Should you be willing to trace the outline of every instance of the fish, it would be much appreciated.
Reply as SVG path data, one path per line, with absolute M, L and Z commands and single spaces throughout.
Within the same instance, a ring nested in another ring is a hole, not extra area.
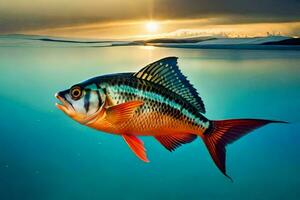
M 56 103 L 57 108 L 63 112 L 68 116 L 81 124 L 100 131 L 121 136 L 132 151 L 139 159 L 145 162 L 149 162 L 144 144 L 138 136 L 149 136 L 153 137 L 163 146 L 171 152 L 182 145 L 193 142 L 198 137 L 203 140 L 213 161 L 219 170 L 227 177 L 232 180 L 226 171 L 226 146 L 252 131 L 270 123 L 287 123 L 283 121 L 260 119 L 239 119 L 209 120 L 204 115 L 206 111 L 204 104 L 199 94 L 187 78 L 182 73 L 178 66 L 178 57 L 166 57 L 149 64 L 136 72 L 111 74 L 94 77 L 74 85 L 67 89 L 56 93 L 55 96 L 61 103 Z

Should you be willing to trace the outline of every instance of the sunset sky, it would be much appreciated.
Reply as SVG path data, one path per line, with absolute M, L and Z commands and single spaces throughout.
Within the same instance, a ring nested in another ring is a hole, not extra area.
M 88 38 L 136 38 L 159 37 L 179 37 L 202 36 L 226 36 L 233 37 L 256 36 L 264 36 L 268 34 L 277 34 L 293 36 L 300 36 L 300 0 L 254 0 L 250 1 L 246 0 L 139 0 L 71 0 L 0 0 L 0 34 L 24 33 L 67 37 Z

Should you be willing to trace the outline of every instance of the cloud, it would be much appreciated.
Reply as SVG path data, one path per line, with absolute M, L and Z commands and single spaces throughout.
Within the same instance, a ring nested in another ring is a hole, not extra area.
M 12 0 L 0 0 L 0 33 L 8 33 L 49 28 L 56 28 L 91 23 L 105 23 L 114 21 L 139 20 L 153 19 L 164 20 L 192 19 L 211 18 L 215 18 L 214 24 L 228 24 L 247 23 L 270 22 L 283 22 L 300 21 L 300 1 L 296 0 L 251 0 L 177 0 L 132 0 L 128 1 L 120 0 L 59 0 L 37 0 L 33 2 L 26 0 L 10 1 Z
M 163 11 L 169 11 L 168 13 L 173 17 L 195 17 L 219 15 L 227 15 L 231 16 L 238 15 L 244 20 L 248 19 L 251 20 L 255 18 L 262 20 L 265 18 L 271 21 L 271 18 L 287 20 L 299 20 L 300 16 L 299 10 L 300 4 L 299 0 L 284 0 L 286 1 L 278 0 L 225 0 L 190 0 L 186 1 L 176 0 L 164 0 L 159 4 L 155 4 L 155 9 L 157 9 L 157 14 Z M 239 21 L 238 17 L 236 20 Z

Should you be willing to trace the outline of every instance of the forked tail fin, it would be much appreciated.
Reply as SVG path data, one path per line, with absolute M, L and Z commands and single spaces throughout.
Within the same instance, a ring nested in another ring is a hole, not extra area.
M 251 131 L 255 129 L 265 125 L 269 123 L 287 123 L 282 121 L 276 121 L 257 119 L 230 119 L 232 120 L 227 120 L 211 121 L 209 128 L 204 132 L 203 137 L 204 142 L 206 145 L 213 160 L 222 173 L 231 180 L 233 180 L 226 173 L 226 168 L 225 164 L 226 156 L 226 152 L 225 145 L 232 143 Z

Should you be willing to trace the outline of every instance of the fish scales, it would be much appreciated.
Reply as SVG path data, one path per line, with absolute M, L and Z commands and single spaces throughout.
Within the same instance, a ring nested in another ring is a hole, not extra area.
M 179 96 L 171 91 L 162 88 L 158 85 L 136 78 L 129 77 L 122 74 L 118 76 L 111 77 L 107 80 L 98 80 L 98 84 L 100 88 L 105 88 L 108 96 L 111 97 L 115 104 L 119 104 L 135 100 L 142 100 L 145 104 L 136 110 L 132 120 L 122 123 L 119 128 L 123 130 L 133 131 L 140 135 L 155 134 L 159 135 L 161 134 L 169 134 L 170 131 L 186 132 L 193 132 L 197 131 L 204 132 L 208 125 L 208 120 L 198 112 L 194 112 L 188 104 Z M 145 126 L 150 126 L 146 131 Z M 167 132 L 164 133 L 160 130 L 164 130 Z
M 144 144 L 137 136 L 143 135 L 152 136 L 168 150 L 173 151 L 180 146 L 194 141 L 197 137 L 201 137 L 205 144 L 214 162 L 221 172 L 227 177 L 231 179 L 227 174 L 225 162 L 226 156 L 226 145 L 231 143 L 253 130 L 269 123 L 286 123 L 282 121 L 278 121 L 261 119 L 240 119 L 218 120 L 209 120 L 202 115 L 206 112 L 204 104 L 197 91 L 181 72 L 178 66 L 176 57 L 167 57 L 150 64 L 135 73 L 124 73 L 107 75 L 95 77 L 75 85 L 68 89 L 57 93 L 56 97 L 60 100 L 61 104 L 55 104 L 59 109 L 76 121 L 94 129 L 122 136 L 124 140 L 136 156 L 144 162 L 149 162 Z

